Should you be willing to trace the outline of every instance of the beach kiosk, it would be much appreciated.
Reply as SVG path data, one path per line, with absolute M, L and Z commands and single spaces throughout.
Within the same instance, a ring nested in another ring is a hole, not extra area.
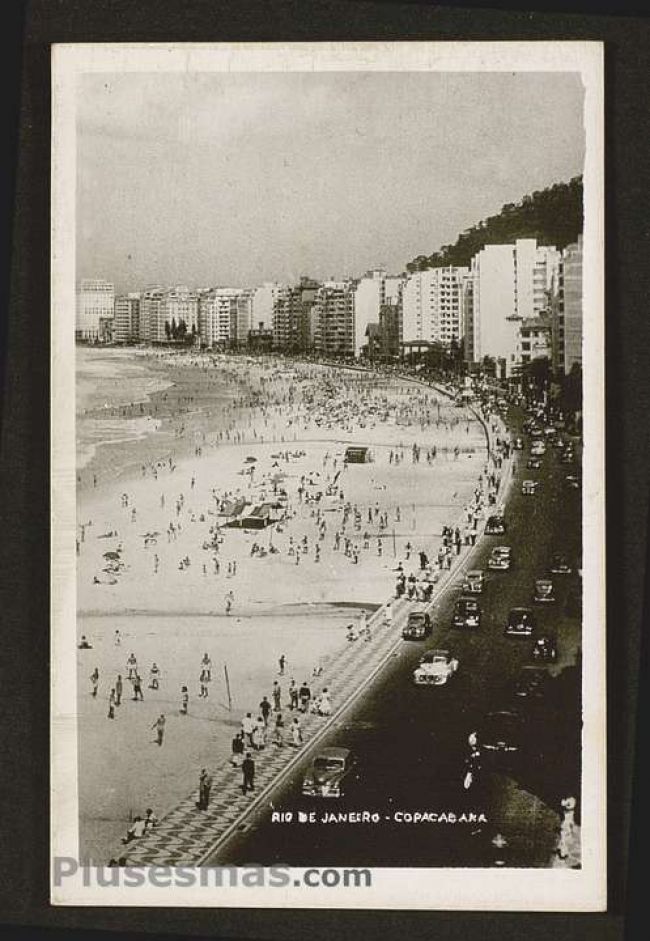
M 372 453 L 369 447 L 363 446 L 349 446 L 346 450 L 344 459 L 346 463 L 370 463 L 372 460 Z

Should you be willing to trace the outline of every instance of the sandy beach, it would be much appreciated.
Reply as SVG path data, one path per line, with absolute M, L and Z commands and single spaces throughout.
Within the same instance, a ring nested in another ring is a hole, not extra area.
M 420 550 L 435 558 L 444 524 L 461 525 L 485 463 L 485 432 L 472 413 L 431 390 L 405 380 L 315 365 L 245 357 L 152 354 L 144 365 L 142 382 L 159 379 L 139 401 L 90 407 L 86 420 L 153 422 L 144 433 L 98 447 L 78 480 L 77 636 L 86 635 L 93 649 L 78 650 L 80 856 L 102 862 L 112 854 L 132 815 L 152 806 L 158 815 L 194 788 L 199 768 L 225 761 L 242 716 L 270 692 L 281 654 L 287 659 L 284 688 L 292 677 L 299 684 L 345 644 L 345 626 L 384 603 L 394 591 L 397 565 L 417 569 Z M 278 522 L 261 530 L 230 527 L 226 510 L 238 502 L 249 507 L 275 503 Z M 134 701 L 125 661 L 133 651 L 143 680 L 144 701 Z M 198 697 L 202 655 L 207 651 L 213 664 L 208 697 Z M 125 683 L 122 703 L 108 720 L 108 697 L 119 673 Z M 368 446 L 371 463 L 345 463 L 345 449 L 351 444 Z M 162 711 L 168 718 L 164 748 L 156 748 L 151 726 Z M 151 663 L 161 668 L 160 689 L 148 689 Z M 179 715 L 182 685 L 189 689 L 189 715 Z M 90 676 L 96 666 L 99 672 L 98 695 L 93 697 Z

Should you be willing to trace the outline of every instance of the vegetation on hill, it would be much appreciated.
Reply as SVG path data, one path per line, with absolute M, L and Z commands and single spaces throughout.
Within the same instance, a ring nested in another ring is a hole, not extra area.
M 583 228 L 583 185 L 581 176 L 576 176 L 567 183 L 560 183 L 525 196 L 520 202 L 504 205 L 499 214 L 490 217 L 464 231 L 453 245 L 445 245 L 431 255 L 419 255 L 405 266 L 408 272 L 446 266 L 469 266 L 472 257 L 486 245 L 511 243 L 520 238 L 536 238 L 539 245 L 555 245 L 558 250 L 575 241 Z

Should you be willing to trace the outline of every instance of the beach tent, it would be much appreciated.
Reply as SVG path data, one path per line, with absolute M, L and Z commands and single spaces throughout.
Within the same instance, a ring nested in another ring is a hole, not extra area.
M 350 446 L 346 450 L 344 459 L 346 463 L 368 463 L 373 459 L 369 448 L 364 446 Z

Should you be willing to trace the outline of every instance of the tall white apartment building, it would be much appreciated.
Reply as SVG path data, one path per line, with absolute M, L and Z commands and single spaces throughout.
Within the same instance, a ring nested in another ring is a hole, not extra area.
M 454 341 L 459 342 L 464 332 L 463 305 L 463 295 L 465 284 L 469 276 L 469 268 L 449 266 L 429 269 L 412 273 L 404 285 L 402 297 L 402 339 L 407 342 L 420 340 L 440 343 L 447 347 Z
M 200 296 L 199 309 L 199 333 L 202 344 L 210 347 L 215 345 L 228 346 L 235 342 L 237 337 L 239 297 L 243 294 L 240 288 L 217 287 L 209 290 Z
M 520 325 L 548 310 L 550 290 L 558 269 L 561 255 L 554 247 L 538 246 L 535 239 L 519 239 L 514 244 L 488 245 L 472 258 L 470 277 L 465 293 L 466 341 L 466 359 L 479 363 L 486 356 L 498 361 L 498 375 L 509 376 L 520 363 L 521 340 Z
M 314 349 L 320 355 L 353 356 L 355 352 L 355 300 L 353 282 L 347 281 L 326 281 L 319 288 L 316 295 Z
M 83 279 L 78 285 L 76 297 L 76 320 L 75 335 L 77 339 L 91 341 L 107 340 L 111 338 L 114 314 L 114 284 L 101 279 Z
M 139 324 L 139 338 L 146 342 L 152 342 L 161 339 L 165 339 L 164 326 L 164 319 L 162 311 L 164 291 L 158 287 L 143 291 L 140 297 Z
M 113 338 L 115 342 L 122 343 L 132 342 L 139 339 L 140 333 L 139 321 L 140 317 L 140 293 L 130 293 L 115 298 L 114 307 L 114 323 Z
M 192 333 L 198 333 L 198 295 L 184 288 L 176 288 L 165 292 L 163 296 L 162 310 L 162 336 L 160 336 L 160 322 L 158 326 L 158 339 L 163 340 L 168 338 L 168 328 L 170 333 L 174 325 L 178 328 L 181 324 L 185 324 L 185 335 L 188 336 Z
M 248 342 L 249 332 L 254 327 L 253 316 L 253 304 L 254 292 L 249 289 L 242 289 L 237 298 L 237 306 L 235 330 L 235 335 L 234 339 L 238 345 L 243 345 Z
M 386 271 L 382 268 L 375 268 L 367 272 L 363 277 L 358 280 L 354 289 L 354 355 L 358 357 L 367 341 L 367 328 L 370 323 L 379 323 L 379 312 L 385 298 L 385 291 Z
M 272 329 L 273 325 L 273 317 L 274 305 L 283 286 L 276 282 L 266 282 L 253 290 L 252 298 L 251 321 L 251 327 L 254 329 Z

